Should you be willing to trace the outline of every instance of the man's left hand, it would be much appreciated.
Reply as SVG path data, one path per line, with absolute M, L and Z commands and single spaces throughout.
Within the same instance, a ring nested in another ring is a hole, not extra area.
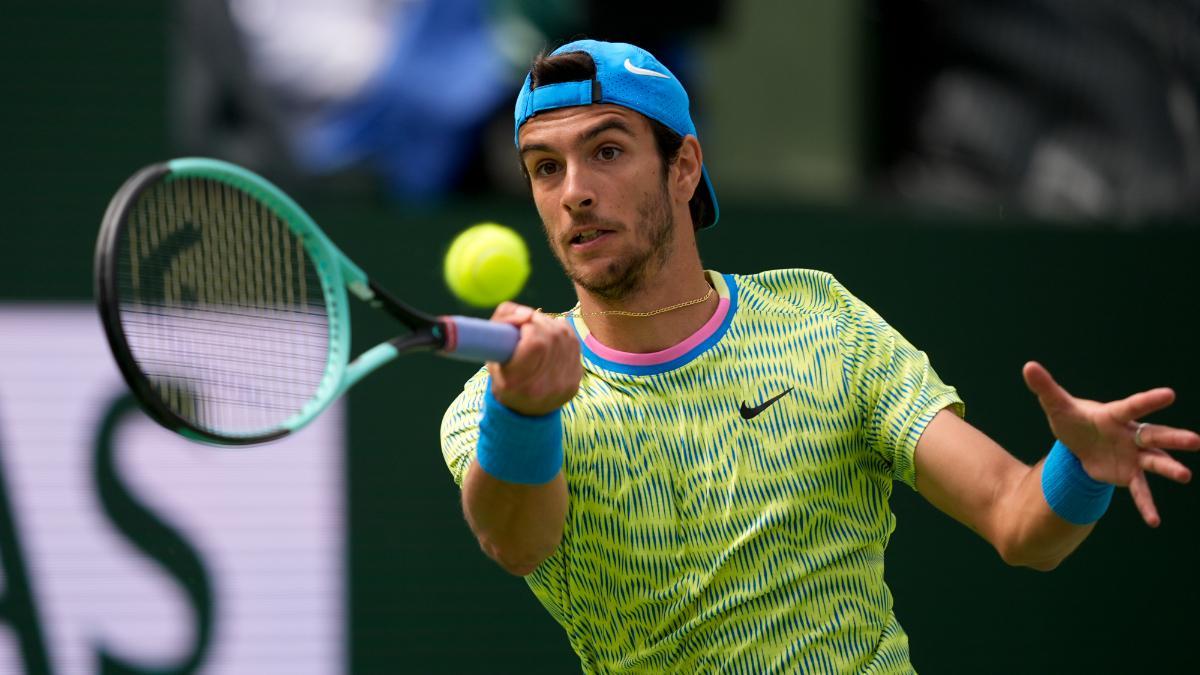
M 1176 396 L 1171 388 L 1157 388 L 1137 393 L 1120 400 L 1104 403 L 1074 397 L 1058 384 L 1043 366 L 1029 361 L 1022 370 L 1026 384 L 1037 397 L 1054 434 L 1080 461 L 1087 474 L 1097 481 L 1128 487 L 1145 522 L 1153 528 L 1161 523 L 1146 477 L 1148 471 L 1180 483 L 1191 481 L 1191 471 L 1165 451 L 1195 451 L 1200 449 L 1200 435 L 1190 430 L 1140 422 L 1141 418 L 1170 406 Z

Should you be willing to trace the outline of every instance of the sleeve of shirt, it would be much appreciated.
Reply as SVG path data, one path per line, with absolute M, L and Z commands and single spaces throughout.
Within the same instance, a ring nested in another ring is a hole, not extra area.
M 914 452 L 921 435 L 936 413 L 949 406 L 961 417 L 965 412 L 964 405 L 955 388 L 945 384 L 933 369 L 927 354 L 916 348 L 871 308 L 834 281 L 843 306 L 841 317 L 845 375 L 850 394 L 859 412 L 862 431 L 869 448 L 880 455 L 891 469 L 892 477 L 916 489 Z
M 483 409 L 485 390 L 488 380 L 488 370 L 482 368 L 465 383 L 464 388 L 445 412 L 440 429 L 441 446 L 443 457 L 455 483 L 461 488 L 466 473 L 476 453 L 476 447 L 479 436 L 479 424 Z

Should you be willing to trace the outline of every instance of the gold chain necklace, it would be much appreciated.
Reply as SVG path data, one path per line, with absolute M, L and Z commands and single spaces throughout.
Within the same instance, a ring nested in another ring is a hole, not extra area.
M 577 306 L 565 312 L 553 313 L 547 313 L 548 316 L 555 317 L 573 316 L 577 317 L 600 316 L 650 317 L 658 315 L 705 302 L 713 295 L 714 289 L 710 286 L 708 291 L 704 296 L 665 307 L 650 311 L 638 312 L 622 310 L 610 310 L 581 313 L 576 312 Z

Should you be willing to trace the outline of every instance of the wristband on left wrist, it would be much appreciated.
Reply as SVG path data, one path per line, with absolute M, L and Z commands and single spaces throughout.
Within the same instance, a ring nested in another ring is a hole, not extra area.
M 1061 441 L 1057 441 L 1043 464 L 1041 485 L 1046 502 L 1058 516 L 1075 525 L 1086 525 L 1096 522 L 1106 511 L 1110 503 L 1115 486 L 1092 479 L 1083 468 L 1079 459 Z

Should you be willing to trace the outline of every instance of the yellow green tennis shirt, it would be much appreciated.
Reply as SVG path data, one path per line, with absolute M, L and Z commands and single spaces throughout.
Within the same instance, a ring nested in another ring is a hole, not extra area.
M 924 427 L 939 409 L 963 406 L 954 389 L 942 383 L 924 355 L 828 274 L 809 270 L 780 270 L 745 276 L 707 273 L 722 302 L 711 320 L 686 342 L 656 354 L 624 354 L 600 345 L 579 318 L 572 321 L 582 343 L 584 374 L 578 394 L 563 410 L 565 473 L 570 501 L 562 543 L 526 580 L 537 597 L 564 628 L 585 672 L 695 673 L 910 672 L 907 637 L 897 621 L 884 575 L 884 550 L 896 523 L 888 505 L 894 479 L 915 487 L 913 452 Z M 442 427 L 443 456 L 460 486 L 473 457 L 487 376 L 481 369 L 447 411 Z

